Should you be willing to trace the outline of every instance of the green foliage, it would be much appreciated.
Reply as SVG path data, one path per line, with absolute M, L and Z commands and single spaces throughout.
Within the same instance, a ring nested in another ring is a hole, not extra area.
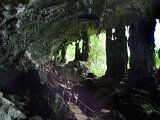
M 73 42 L 73 43 L 68 45 L 66 53 L 66 63 L 70 62 L 68 61 L 73 61 L 75 57 L 75 42 Z
M 158 67 L 159 69 L 160 65 L 160 48 L 156 50 L 155 51 L 155 57 L 156 67 Z
M 99 36 L 99 38 L 95 35 L 91 36 L 91 49 L 89 62 L 90 64 L 90 71 L 97 75 L 97 76 L 101 76 L 105 74 L 106 68 L 106 57 L 105 53 L 106 55 L 105 50 L 105 33 L 101 33 Z
M 137 118 L 142 118 L 143 116 L 144 120 L 152 120 L 148 118 L 152 117 L 151 116 L 156 110 L 155 106 L 153 106 L 152 101 L 147 100 L 146 97 L 146 96 L 141 97 L 143 96 L 138 94 L 137 94 L 133 94 L 137 97 L 133 97 L 133 96 L 125 103 L 126 105 L 128 101 L 128 105 L 131 106 L 132 106 L 133 109 L 137 109 L 138 113 L 137 111 Z M 140 117 L 138 117 L 138 116 L 142 116 Z
M 75 58 L 75 42 L 73 42 L 73 43 L 68 45 L 66 55 L 66 63 L 70 62 L 68 61 L 73 61 Z M 81 39 L 79 46 L 80 44 L 79 48 L 80 46 L 81 51 L 79 52 L 82 52 L 82 41 Z
M 96 75 L 97 76 L 101 76 L 105 74 L 106 68 L 106 58 L 105 53 L 106 55 L 105 50 L 105 33 L 101 33 L 99 36 L 99 38 L 95 35 L 94 35 L 90 37 L 91 43 L 90 45 L 91 47 L 89 62 L 90 66 L 90 71 Z M 69 61 L 73 61 L 75 56 L 75 42 L 71 43 L 73 44 L 68 45 L 66 54 L 67 64 Z M 80 42 L 80 49 L 82 46 L 82 42 Z
M 153 113 L 155 111 L 156 111 L 154 107 L 153 107 L 151 103 L 143 99 L 137 99 L 139 98 L 135 99 L 137 98 L 131 98 L 135 100 L 134 103 L 135 105 L 139 106 L 139 110 L 145 114 L 145 115 L 149 115 Z
M 157 51 L 158 57 L 160 60 L 160 47 Z
M 153 106 L 150 105 L 152 104 L 147 103 L 149 104 L 145 103 L 147 104 L 142 104 L 142 106 L 146 113 L 149 114 L 153 113 L 155 110 Z

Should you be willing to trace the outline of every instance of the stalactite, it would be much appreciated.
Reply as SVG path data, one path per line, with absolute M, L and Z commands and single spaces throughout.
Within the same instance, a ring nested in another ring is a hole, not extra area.
M 145 20 L 147 21 L 142 20 L 138 20 L 137 22 L 131 24 L 130 26 L 129 35 L 130 33 L 129 42 L 129 46 L 131 55 L 130 58 L 130 67 L 133 74 L 145 75 L 149 74 L 152 70 L 154 65 L 154 46 L 155 48 L 154 41 L 154 37 L 153 39 L 155 23 L 151 21 Z
M 86 31 L 82 33 L 82 50 L 80 47 L 80 41 L 77 41 L 75 44 L 75 60 L 88 61 L 89 60 L 90 50 L 90 38 L 87 32 L 88 31 Z
M 66 53 L 67 47 L 65 45 L 63 48 L 62 46 L 61 55 L 61 59 L 60 63 L 66 63 Z
M 80 60 L 80 53 L 81 55 L 80 51 L 79 42 L 81 41 L 76 41 L 75 46 L 75 60 Z
M 112 29 L 111 28 L 107 28 L 106 33 L 106 60 L 107 68 L 106 75 L 109 77 L 113 76 L 112 75 L 112 50 L 111 52 L 112 46 L 112 40 L 111 42 L 112 34 Z
M 115 33 L 112 33 L 112 29 L 111 28 L 106 31 L 106 48 L 107 64 L 107 70 L 106 72 L 107 76 L 113 78 L 118 79 L 122 79 L 124 75 L 125 71 L 127 67 L 128 56 L 127 53 L 127 39 L 125 35 L 125 26 L 122 24 L 118 24 L 120 25 L 117 25 L 115 29 Z
M 129 78 L 131 81 L 132 85 L 139 86 L 137 87 L 144 89 L 142 88 L 149 90 L 147 89 L 152 89 L 152 90 L 156 88 L 155 85 L 152 85 L 156 82 L 151 78 L 153 73 L 153 68 L 155 64 L 154 53 L 155 52 L 154 49 L 155 46 L 154 41 L 155 20 L 153 19 L 141 19 L 136 21 L 130 25 L 129 35 L 130 35 L 128 44 L 130 49 L 130 69 Z
M 83 42 L 82 47 L 81 60 L 84 61 L 88 61 L 89 60 L 90 48 L 90 38 L 88 34 L 87 35 L 87 31 L 86 30 L 83 34 L 82 38 Z

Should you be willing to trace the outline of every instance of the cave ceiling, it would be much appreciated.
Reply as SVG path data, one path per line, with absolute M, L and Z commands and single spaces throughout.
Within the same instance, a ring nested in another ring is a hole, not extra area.
M 146 18 L 152 14 L 152 0 L 29 0 L 0 0 L 0 29 L 1 27 L 0 36 L 0 43 L 1 55 L 4 59 L 0 61 L 3 62 L 9 60 L 12 64 L 16 57 L 22 52 L 24 56 L 28 56 L 24 51 L 28 51 L 30 53 L 29 57 L 34 61 L 37 61 L 38 63 L 44 59 L 48 59 L 58 51 L 61 47 L 79 39 L 81 39 L 82 33 L 83 31 L 87 31 L 89 35 L 97 34 L 101 31 L 105 31 L 106 28 L 111 26 L 113 27 L 121 21 L 121 24 L 129 25 L 131 21 L 133 22 L 138 18 Z

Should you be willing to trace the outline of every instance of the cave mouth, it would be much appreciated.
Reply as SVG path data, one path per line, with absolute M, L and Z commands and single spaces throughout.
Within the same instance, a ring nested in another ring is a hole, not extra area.
M 90 49 L 89 58 L 87 62 L 89 63 L 89 71 L 93 73 L 98 77 L 103 76 L 105 74 L 106 68 L 107 67 L 106 64 L 106 51 L 105 51 L 106 33 L 104 32 L 99 33 L 101 34 L 96 34 L 92 35 L 88 38 L 90 38 L 90 44 L 89 42 Z M 75 51 L 76 47 L 75 46 L 76 42 L 74 42 L 72 43 L 67 46 L 66 55 L 66 64 L 70 61 L 76 60 L 75 59 Z M 80 52 L 82 52 L 82 41 L 81 39 L 79 43 L 80 47 L 79 45 L 80 49 Z
M 105 44 L 106 40 L 106 34 L 107 33 L 103 32 L 98 35 L 95 35 L 97 34 L 91 36 L 91 49 L 89 63 L 90 63 L 90 67 L 91 73 L 92 71 L 95 75 L 96 73 L 96 76 L 100 77 L 100 76 L 104 75 L 107 68 L 106 61 L 106 52 L 105 48 L 106 49 L 105 45 L 106 43 Z

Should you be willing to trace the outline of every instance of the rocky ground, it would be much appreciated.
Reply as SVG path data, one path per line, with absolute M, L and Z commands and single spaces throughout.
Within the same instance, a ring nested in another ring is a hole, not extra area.
M 76 120 L 74 113 L 71 108 L 67 102 L 57 90 L 56 81 L 62 82 L 65 77 L 61 74 L 63 69 L 59 66 L 54 66 L 51 72 L 42 68 L 38 70 L 31 70 L 30 72 L 21 74 L 10 74 L 7 72 L 2 72 L 3 78 L 7 81 L 2 81 L 0 85 L 1 85 L 0 103 L 0 120 L 12 120 L 16 119 L 33 120 Z M 121 83 L 115 84 L 115 81 L 111 79 L 105 79 L 105 77 L 97 78 L 93 76 L 91 77 L 87 77 L 82 76 L 82 81 L 76 80 L 70 81 L 72 84 L 72 88 L 71 92 L 74 93 L 79 94 L 78 98 L 93 110 L 95 110 L 96 120 L 130 120 L 159 120 L 160 116 L 159 101 L 159 92 L 155 89 L 150 88 L 149 90 L 139 89 L 138 86 L 132 87 L 127 83 L 127 77 Z M 77 73 L 81 73 L 81 75 L 84 75 L 82 71 L 78 72 L 79 68 L 73 67 L 72 70 L 77 70 L 73 72 L 73 78 L 71 75 L 69 79 L 73 79 Z M 94 119 L 90 112 L 86 111 L 87 119 Z M 80 107 L 83 113 L 84 108 Z M 151 80 L 150 78 L 144 81 Z M 137 85 L 143 85 L 142 83 Z

